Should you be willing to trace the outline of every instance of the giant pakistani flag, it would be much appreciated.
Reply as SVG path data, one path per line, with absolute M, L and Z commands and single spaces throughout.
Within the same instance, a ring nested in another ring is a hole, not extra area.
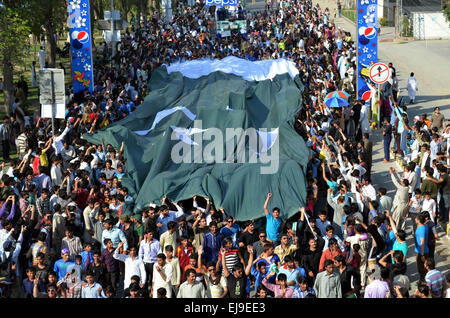
M 240 221 L 255 219 L 265 215 L 262 208 L 268 192 L 273 194 L 269 208 L 280 207 L 282 217 L 292 216 L 305 204 L 306 194 L 305 175 L 309 152 L 303 140 L 294 129 L 294 117 L 301 108 L 301 95 L 303 88 L 294 64 L 284 59 L 253 62 L 232 57 L 219 60 L 198 60 L 161 67 L 153 72 L 149 85 L 150 93 L 145 100 L 132 114 L 105 129 L 84 136 L 90 143 L 100 144 L 103 139 L 117 149 L 123 141 L 127 173 L 121 180 L 135 200 L 134 212 L 138 213 L 151 203 L 160 204 L 164 195 L 174 202 L 189 199 L 195 195 L 209 197 L 217 208 L 221 208 Z

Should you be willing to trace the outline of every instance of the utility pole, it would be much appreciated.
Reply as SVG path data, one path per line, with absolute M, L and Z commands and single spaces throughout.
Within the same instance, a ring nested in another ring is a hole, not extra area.
M 114 11 L 114 0 L 110 0 L 110 7 L 111 13 L 110 17 L 111 23 L 111 40 L 112 54 L 112 58 L 115 56 L 116 52 L 114 37 L 114 19 L 113 15 Z
M 398 8 L 399 16 L 399 31 L 400 37 L 402 36 L 403 26 L 403 19 L 402 4 L 402 0 L 399 0 L 399 4 L 400 4 Z
M 400 4 L 399 6 L 400 0 L 396 0 L 396 14 L 394 18 L 395 26 L 395 38 L 398 38 L 399 36 L 399 30 L 400 14 L 399 15 L 400 8 Z

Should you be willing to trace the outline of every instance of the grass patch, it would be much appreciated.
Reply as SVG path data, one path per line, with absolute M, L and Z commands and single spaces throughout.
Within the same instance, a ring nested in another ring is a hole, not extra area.
M 352 21 L 352 22 L 356 24 L 357 18 L 356 9 L 345 9 L 341 10 L 341 15 L 342 15 L 346 17 Z

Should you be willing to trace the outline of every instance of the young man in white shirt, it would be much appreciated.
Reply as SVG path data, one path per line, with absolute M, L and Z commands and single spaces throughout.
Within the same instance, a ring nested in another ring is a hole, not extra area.
M 424 192 L 424 197 L 425 197 L 422 204 L 422 211 L 428 211 L 430 215 L 430 219 L 435 223 L 436 211 L 436 201 L 432 198 L 431 197 L 431 193 L 429 192 Z
M 157 298 L 157 290 L 160 288 L 165 288 L 167 293 L 167 298 L 172 298 L 172 287 L 171 283 L 173 272 L 173 268 L 171 264 L 166 261 L 166 255 L 162 253 L 157 255 L 157 263 L 154 264 L 153 271 L 152 288 L 152 292 L 153 298 Z
M 415 219 L 418 214 L 422 211 L 422 207 L 424 199 L 422 196 L 422 193 L 420 189 L 416 189 L 414 194 L 409 201 L 408 206 L 408 211 L 409 211 L 408 215 L 411 219 L 413 222 L 413 232 L 415 232 L 416 226 Z
M 129 249 L 129 255 L 123 254 L 119 254 L 119 250 L 124 244 L 124 242 L 119 242 L 118 246 L 113 255 L 114 258 L 125 263 L 125 271 L 124 284 L 124 288 L 128 288 L 131 282 L 131 277 L 135 275 L 140 276 L 140 287 L 143 288 L 145 284 L 146 278 L 146 273 L 144 264 L 141 258 L 137 254 L 137 250 L 134 246 Z

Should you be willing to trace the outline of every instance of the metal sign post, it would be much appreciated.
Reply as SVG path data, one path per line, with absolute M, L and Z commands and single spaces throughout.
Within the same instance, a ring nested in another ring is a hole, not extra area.
M 55 93 L 54 76 L 54 72 L 50 70 L 51 76 L 51 81 L 52 99 L 52 105 L 51 103 L 52 109 L 51 121 L 52 123 L 52 136 L 55 136 L 54 118 L 55 116 Z
M 369 77 L 371 81 L 377 84 L 377 118 L 378 126 L 381 127 L 380 117 L 381 109 L 380 90 L 380 86 L 384 83 L 391 77 L 389 66 L 383 63 L 376 63 L 371 66 L 369 70 Z
M 61 69 L 54 69 L 46 68 L 39 71 L 40 104 L 42 104 L 41 111 L 41 118 L 51 118 L 52 122 L 52 132 L 54 136 L 55 131 L 54 122 L 55 118 L 65 119 L 65 92 L 64 71 Z
M 381 128 L 380 115 L 381 111 L 381 107 L 380 92 L 380 88 L 381 84 L 378 84 L 378 91 L 377 108 L 378 108 L 377 115 L 378 127 Z

